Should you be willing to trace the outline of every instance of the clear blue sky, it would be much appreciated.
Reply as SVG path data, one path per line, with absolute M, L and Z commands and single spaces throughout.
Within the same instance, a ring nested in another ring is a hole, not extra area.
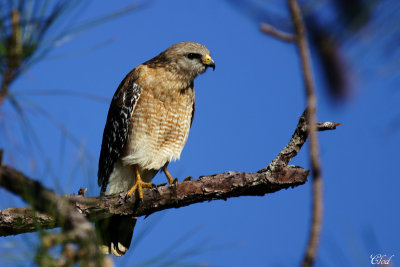
M 89 196 L 99 195 L 96 173 L 102 135 L 110 100 L 119 83 L 131 69 L 154 56 L 176 42 L 191 40 L 204 44 L 209 48 L 216 63 L 216 72 L 209 71 L 196 79 L 196 113 L 187 144 L 178 162 L 170 164 L 169 171 L 180 179 L 229 171 L 253 172 L 265 167 L 289 141 L 300 115 L 306 106 L 298 55 L 293 46 L 261 34 L 256 23 L 224 1 L 197 1 L 172 0 L 153 2 L 147 7 L 88 31 L 57 48 L 43 60 L 21 76 L 11 89 L 19 93 L 27 105 L 33 101 L 66 126 L 79 142 L 79 147 L 63 137 L 59 129 L 32 107 L 29 117 L 43 149 L 41 154 L 36 146 L 31 151 L 17 148 L 12 152 L 6 150 L 6 161 L 60 193 L 76 193 L 80 187 L 87 187 Z M 333 121 L 343 123 L 336 131 L 320 133 L 324 180 L 324 223 L 317 266 L 368 266 L 370 254 L 382 253 L 392 255 L 395 263 L 400 255 L 399 229 L 400 177 L 398 169 L 400 141 L 400 131 L 388 134 L 391 121 L 399 114 L 399 102 L 398 81 L 382 75 L 379 61 L 376 54 L 381 48 L 368 39 L 345 48 L 355 74 L 353 98 L 346 105 L 332 105 L 316 71 L 319 121 Z M 262 197 L 245 197 L 199 204 L 158 213 L 145 220 L 140 219 L 136 227 L 132 247 L 127 256 L 115 261 L 117 266 L 129 266 L 143 263 L 154 257 L 205 266 L 296 266 L 301 260 L 308 236 L 310 220 L 311 182 L 302 186 Z M 12 262 L 27 265 L 25 260 L 12 261 L 19 249 L 28 255 L 33 253 L 31 245 L 36 243 L 34 235 L 0 238 L 0 254 L 3 259 L 6 255 Z M 131 1 L 94 1 L 82 13 L 78 20 L 86 21 L 125 6 Z M 36 90 L 69 90 L 101 96 L 100 101 L 79 97 L 52 95 L 31 95 Z M 0 208 L 24 205 L 0 189 L 2 194 Z M 308 151 L 306 145 L 292 163 L 308 168 Z M 10 130 L 15 138 L 19 140 L 21 133 L 16 122 Z M 169 254 L 161 255 L 176 242 L 180 245 Z M 9 149 L 11 141 L 0 140 L 0 145 Z M 164 183 L 164 176 L 157 176 L 155 183 Z M 190 253 L 194 248 L 194 254 L 184 259 L 181 253 Z M 137 238 L 143 234 L 147 235 L 138 242 Z M 3 108 L 11 110 L 9 104 Z

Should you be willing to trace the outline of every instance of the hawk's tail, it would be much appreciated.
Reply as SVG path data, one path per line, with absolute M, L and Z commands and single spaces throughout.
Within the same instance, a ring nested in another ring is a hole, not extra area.
M 129 248 L 132 239 L 133 233 L 137 218 L 126 215 L 115 215 L 111 217 L 96 222 L 96 230 L 100 239 L 101 250 L 107 254 L 113 253 L 116 256 L 123 256 Z M 108 190 L 107 190 L 106 195 L 114 194 L 128 191 L 136 182 L 135 171 L 134 166 L 130 165 L 124 165 L 120 159 L 114 163 L 112 172 L 109 178 Z M 140 169 L 140 174 L 143 181 L 150 182 L 155 175 L 157 174 L 158 170 L 149 169 L 151 170 L 144 170 Z M 131 197 L 136 197 L 136 191 L 135 194 Z
M 100 243 L 101 249 L 106 255 L 111 253 L 118 257 L 123 256 L 129 248 L 133 234 L 134 229 L 137 219 L 129 216 L 122 216 L 116 215 L 109 218 L 102 220 L 98 221 L 95 226 L 97 231 L 100 238 Z

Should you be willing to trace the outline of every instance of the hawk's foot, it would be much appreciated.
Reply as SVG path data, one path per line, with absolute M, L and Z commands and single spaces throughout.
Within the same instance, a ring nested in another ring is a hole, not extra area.
M 135 183 L 128 192 L 126 196 L 131 197 L 136 190 L 140 199 L 143 199 L 143 188 L 152 188 L 153 186 L 153 184 L 149 182 L 148 183 L 143 181 L 140 176 L 139 172 L 137 168 L 135 168 L 136 172 L 136 181 Z
M 178 179 L 177 178 L 173 178 L 167 169 L 165 165 L 163 168 L 162 168 L 167 178 L 168 182 L 171 186 L 171 184 L 176 184 L 178 183 Z

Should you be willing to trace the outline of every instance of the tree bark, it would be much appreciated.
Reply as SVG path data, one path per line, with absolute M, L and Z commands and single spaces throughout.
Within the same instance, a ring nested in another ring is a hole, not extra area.
M 81 213 L 85 215 L 90 221 L 106 218 L 116 214 L 138 216 L 149 215 L 155 212 L 171 208 L 178 208 L 189 205 L 202 202 L 220 199 L 225 200 L 232 197 L 247 196 L 260 196 L 303 184 L 307 181 L 308 171 L 299 167 L 292 166 L 283 168 L 278 171 L 270 171 L 254 173 L 230 172 L 201 177 L 197 180 L 191 181 L 184 181 L 175 185 L 170 185 L 157 187 L 150 189 L 144 189 L 144 197 L 142 202 L 134 198 L 126 199 L 126 194 L 124 193 L 101 197 L 65 196 L 69 203 Z M 53 216 L 40 212 L 35 211 L 32 207 L 25 207 L 21 208 L 12 208 L 0 211 L 0 236 L 5 236 L 37 231 L 40 229 L 49 229 L 61 226 L 59 221 Z M 0 166 L 0 180 L 7 176 L 9 180 L 23 174 L 7 166 Z
M 308 128 L 306 112 L 300 117 L 294 133 L 288 144 L 267 167 L 255 173 L 229 172 L 201 177 L 197 180 L 191 181 L 185 181 L 172 185 L 161 186 L 143 190 L 144 196 L 143 201 L 138 201 L 134 198 L 126 198 L 126 193 L 117 194 L 103 197 L 63 196 L 57 196 L 54 192 L 43 187 L 40 183 L 29 178 L 20 172 L 4 164 L 0 166 L 0 185 L 12 192 L 21 196 L 24 200 L 33 205 L 33 207 L 12 208 L 0 211 L 0 236 L 7 236 L 64 226 L 65 214 L 60 217 L 59 213 L 61 209 L 57 203 L 69 203 L 68 208 L 71 207 L 80 214 L 84 215 L 90 222 L 116 215 L 147 216 L 158 211 L 173 208 L 178 208 L 197 203 L 219 199 L 226 200 L 231 197 L 248 196 L 261 196 L 281 190 L 301 185 L 306 182 L 309 171 L 299 167 L 286 165 L 296 155 L 308 137 Z M 336 129 L 339 123 L 325 122 L 316 124 L 319 131 Z M 43 207 L 52 203 L 55 207 L 54 211 Z

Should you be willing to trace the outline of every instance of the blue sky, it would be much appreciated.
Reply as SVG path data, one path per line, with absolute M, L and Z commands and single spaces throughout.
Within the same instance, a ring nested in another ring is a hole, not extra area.
M 174 43 L 191 40 L 204 44 L 209 48 L 216 63 L 216 72 L 209 71 L 196 79 L 196 113 L 188 141 L 179 161 L 169 165 L 170 172 L 179 179 L 229 171 L 253 172 L 265 167 L 288 142 L 305 107 L 304 90 L 298 56 L 294 46 L 278 41 L 259 32 L 257 23 L 224 1 L 153 1 L 149 6 L 88 31 L 57 48 L 43 60 L 24 73 L 12 87 L 12 91 L 19 94 L 28 106 L 33 102 L 64 124 L 78 140 L 78 146 L 65 138 L 58 128 L 32 107 L 29 117 L 40 141 L 43 153 L 36 146 L 32 150 L 16 148 L 11 140 L 0 140 L 0 145 L 6 148 L 6 161 L 60 193 L 69 194 L 77 192 L 80 187 L 87 187 L 89 196 L 99 195 L 96 173 L 103 129 L 110 100 L 119 83 L 132 68 L 153 57 Z M 382 62 L 377 56 L 382 48 L 367 38 L 355 44 L 344 46 L 353 74 L 353 97 L 344 105 L 332 105 L 317 70 L 318 121 L 333 121 L 343 123 L 337 130 L 320 133 L 324 181 L 324 223 L 317 266 L 368 266 L 370 254 L 384 254 L 400 256 L 399 227 L 400 182 L 398 173 L 400 132 L 387 133 L 390 123 L 399 113 L 398 79 L 382 75 Z M 261 197 L 245 197 L 199 204 L 158 213 L 145 220 L 140 219 L 136 227 L 132 247 L 127 256 L 115 261 L 117 266 L 140 265 L 153 257 L 208 266 L 292 266 L 300 263 L 307 240 L 310 220 L 311 182 L 301 186 Z M 8 255 L 14 264 L 28 265 L 25 261 L 13 261 L 15 247 L 23 249 L 30 255 L 25 241 L 35 243 L 33 234 L 0 239 L 0 255 Z M 80 15 L 79 20 L 86 21 L 125 6 L 131 1 L 119 1 L 111 6 L 109 1 L 94 1 Z M 100 96 L 100 100 L 60 95 L 33 95 L 37 90 L 69 90 Z M 1 189 L 1 208 L 25 205 Z M 308 150 L 306 145 L 292 163 L 308 168 Z M 17 120 L 8 129 L 18 141 L 21 135 Z M 177 241 L 180 247 L 165 256 L 159 256 Z M 187 258 L 180 255 L 194 248 L 195 253 Z M 153 182 L 164 183 L 164 177 L 159 175 Z M 11 109 L 6 102 L 4 115 Z M 142 234 L 147 236 L 137 241 Z

